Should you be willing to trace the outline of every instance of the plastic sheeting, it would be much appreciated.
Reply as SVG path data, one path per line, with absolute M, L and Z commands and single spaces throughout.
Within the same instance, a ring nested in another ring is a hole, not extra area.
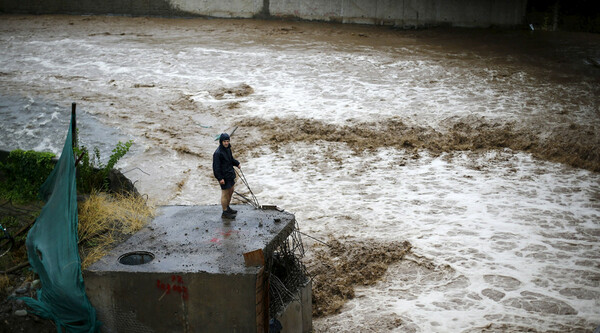
M 59 332 L 64 328 L 69 332 L 97 332 L 101 324 L 96 320 L 96 313 L 85 293 L 84 283 L 81 270 L 81 263 L 78 250 L 78 224 L 75 162 L 72 144 L 72 129 L 75 119 L 73 114 L 70 126 L 61 156 L 56 166 L 40 189 L 40 198 L 46 202 L 34 225 L 28 234 L 26 242 L 29 260 L 32 268 L 39 276 L 42 286 L 37 293 L 37 299 L 29 298 L 22 298 L 36 315 L 53 320 L 56 324 Z

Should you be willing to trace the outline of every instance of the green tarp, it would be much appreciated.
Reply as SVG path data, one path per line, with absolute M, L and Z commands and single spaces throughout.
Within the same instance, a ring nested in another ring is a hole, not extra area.
M 54 321 L 60 333 L 64 327 L 69 332 L 94 332 L 98 331 L 100 324 L 96 319 L 96 313 L 85 293 L 78 247 L 78 221 L 75 164 L 72 142 L 72 128 L 75 118 L 74 114 L 71 119 L 71 123 L 61 156 L 54 169 L 40 189 L 40 198 L 46 202 L 34 225 L 28 234 L 26 242 L 29 260 L 32 268 L 39 276 L 42 287 L 37 293 L 37 300 L 32 298 L 23 298 L 26 304 L 31 308 L 31 312 Z

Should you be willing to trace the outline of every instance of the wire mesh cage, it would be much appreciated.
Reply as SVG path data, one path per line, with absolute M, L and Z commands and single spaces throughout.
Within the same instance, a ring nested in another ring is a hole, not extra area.
M 268 260 L 266 266 L 268 274 L 269 294 L 269 314 L 271 318 L 276 317 L 278 313 L 284 309 L 286 305 L 293 301 L 302 302 L 298 298 L 298 291 L 305 286 L 308 280 L 308 275 L 305 267 L 301 260 L 304 256 L 304 248 L 299 230 L 296 224 L 294 229 L 287 238 L 283 238 L 278 241 L 272 254 L 268 256 Z

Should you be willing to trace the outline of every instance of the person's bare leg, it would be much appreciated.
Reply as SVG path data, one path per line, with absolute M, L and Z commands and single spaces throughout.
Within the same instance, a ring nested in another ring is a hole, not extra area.
M 230 204 L 234 190 L 234 186 L 230 188 L 225 190 L 222 190 L 221 203 L 223 211 L 226 211 Z
M 227 205 L 225 209 L 227 209 L 230 205 L 234 191 L 234 186 L 233 186 L 229 189 L 228 190 Z
M 227 200 L 228 195 L 227 194 L 228 190 L 222 190 L 221 201 L 221 203 L 223 211 L 226 211 L 228 206 L 228 198 Z

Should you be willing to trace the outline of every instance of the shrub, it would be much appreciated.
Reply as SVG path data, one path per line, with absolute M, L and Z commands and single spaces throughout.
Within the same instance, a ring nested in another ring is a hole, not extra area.
M 40 187 L 47 178 L 55 166 L 55 153 L 43 152 L 16 150 L 10 152 L 8 157 L 4 163 L 0 162 L 0 197 L 18 204 L 23 204 L 37 200 Z M 108 191 L 108 177 L 109 173 L 120 159 L 128 152 L 134 141 L 130 140 L 124 143 L 119 141 L 106 164 L 101 162 L 99 149 L 94 147 L 94 152 L 91 156 L 86 147 L 74 147 L 75 156 L 83 156 L 77 168 L 77 189 L 79 193 L 90 193 L 94 190 L 103 191 Z
M 53 153 L 18 150 L 11 151 L 7 159 L 4 163 L 0 163 L 0 173 L 3 181 L 0 184 L 0 197 L 18 203 L 24 203 L 36 200 L 38 193 L 40 187 L 53 169 L 55 164 L 53 160 L 55 156 Z
M 103 164 L 101 161 L 100 152 L 96 146 L 94 150 L 92 155 L 86 147 L 76 147 L 74 150 L 77 156 L 83 155 L 79 164 L 77 167 L 77 185 L 79 193 L 90 193 L 94 190 L 103 191 L 108 191 L 108 176 L 110 172 L 116 164 L 129 150 L 133 142 L 132 139 L 124 143 L 119 141 L 114 149 L 107 163 Z

